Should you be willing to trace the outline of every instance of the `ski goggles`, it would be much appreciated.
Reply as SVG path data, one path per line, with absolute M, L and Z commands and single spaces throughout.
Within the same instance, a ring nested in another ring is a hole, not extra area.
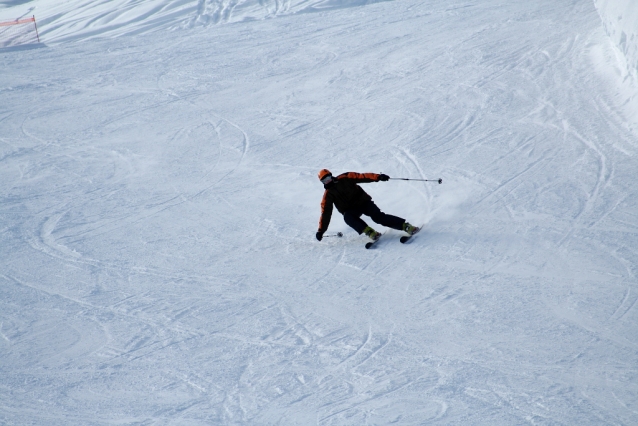
M 333 181 L 334 179 L 332 175 L 331 174 L 327 174 L 322 180 L 321 178 L 321 182 L 325 185 Z

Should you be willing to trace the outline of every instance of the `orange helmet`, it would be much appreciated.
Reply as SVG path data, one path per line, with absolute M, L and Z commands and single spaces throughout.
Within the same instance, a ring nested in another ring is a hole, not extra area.
M 318 176 L 319 180 L 323 180 L 326 177 L 332 174 L 331 173 L 328 169 L 321 169 L 323 170 L 319 171 Z

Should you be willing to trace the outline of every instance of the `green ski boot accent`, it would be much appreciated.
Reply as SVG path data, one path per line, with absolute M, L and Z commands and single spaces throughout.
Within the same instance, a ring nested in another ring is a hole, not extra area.
M 363 231 L 364 234 L 374 241 L 378 240 L 381 236 L 382 234 L 378 232 L 377 232 L 372 228 L 369 226 L 367 226 Z
M 407 222 L 406 221 L 403 225 L 403 231 L 409 234 L 409 235 L 413 235 L 417 232 L 419 228 L 416 227 Z

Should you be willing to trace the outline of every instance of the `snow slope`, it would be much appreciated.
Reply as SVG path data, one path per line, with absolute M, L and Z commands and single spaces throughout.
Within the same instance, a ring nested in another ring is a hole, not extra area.
M 41 29 L 42 37 L 49 42 L 61 42 L 127 35 L 134 35 L 159 31 L 164 31 L 254 20 L 303 13 L 360 6 L 388 0 L 100 0 L 96 1 L 70 0 L 59 2 L 48 0 L 5 0 L 5 7 L 0 9 L 0 19 L 12 20 L 19 16 L 30 16 L 35 14 Z
M 638 418 L 638 198 L 637 138 L 627 119 L 618 92 L 636 89 L 618 78 L 616 57 L 592 2 L 541 0 L 534 2 L 405 0 L 238 22 L 231 25 L 182 25 L 199 19 L 186 2 L 155 14 L 121 14 L 121 27 L 81 22 L 77 33 L 68 14 L 42 25 L 47 48 L 0 50 L 0 424 L 116 424 L 637 424 Z M 400 245 L 397 232 L 389 231 L 375 250 L 363 250 L 364 241 L 335 216 L 329 232 L 343 231 L 345 237 L 314 240 L 323 190 L 315 175 L 324 166 L 334 171 L 382 171 L 394 177 L 443 178 L 443 185 L 394 181 L 364 185 L 382 209 L 426 226 L 410 245 Z M 103 2 L 86 3 L 86 15 L 113 16 L 128 3 L 138 12 L 158 2 Z M 63 5 L 42 0 L 37 7 L 57 8 Z M 32 6 L 12 2 L 13 10 Z

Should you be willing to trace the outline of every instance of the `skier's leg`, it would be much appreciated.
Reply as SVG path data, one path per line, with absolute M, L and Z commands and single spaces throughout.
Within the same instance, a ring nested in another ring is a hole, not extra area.
M 387 227 L 398 230 L 403 230 L 403 224 L 405 223 L 405 219 L 395 216 L 383 213 L 373 201 L 370 201 L 365 207 L 362 214 L 368 215 L 375 222 Z
M 359 234 L 362 234 L 367 226 L 366 222 L 361 219 L 362 212 L 358 209 L 354 209 L 348 210 L 344 213 L 344 221 L 351 227 Z

